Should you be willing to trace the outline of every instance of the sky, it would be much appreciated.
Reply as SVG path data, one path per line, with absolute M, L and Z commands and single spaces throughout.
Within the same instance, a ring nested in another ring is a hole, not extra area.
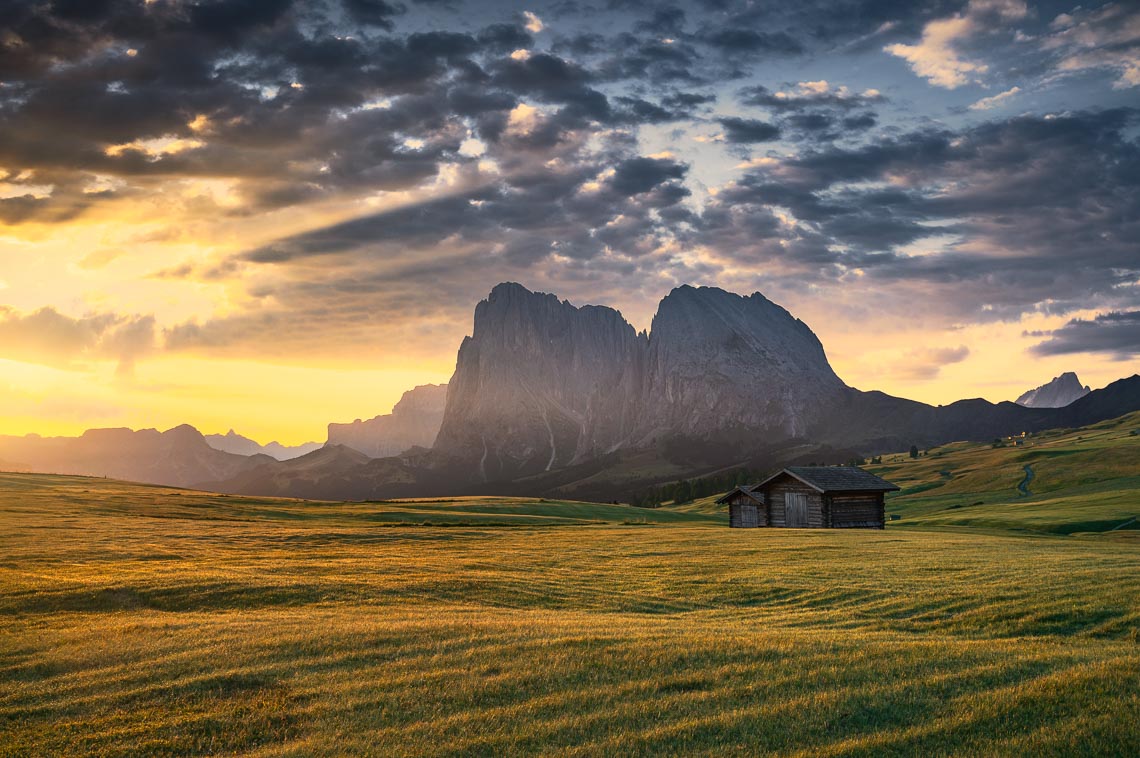
M 0 0 L 0 433 L 75 434 L 93 426 L 168 427 L 189 422 L 207 434 L 234 428 L 262 442 L 324 440 L 326 424 L 383 414 L 411 386 L 448 381 L 476 303 L 499 281 L 513 281 L 572 301 L 615 306 L 639 329 L 649 329 L 658 301 L 680 283 L 716 286 L 744 294 L 760 290 L 817 332 L 837 373 L 850 385 L 938 404 L 972 396 L 1005 401 L 1070 369 L 1096 389 L 1140 367 L 1140 4 L 838 0 L 499 3 L 456 0 Z

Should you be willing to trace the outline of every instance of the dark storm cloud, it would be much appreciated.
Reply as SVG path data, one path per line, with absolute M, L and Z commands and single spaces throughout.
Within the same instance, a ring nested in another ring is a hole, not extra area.
M 1135 283 L 1140 270 L 1140 146 L 1125 135 L 1138 122 L 1135 111 L 1116 110 L 1043 117 L 1030 116 L 984 124 L 958 132 L 927 129 L 851 148 L 833 146 L 807 151 L 774 165 L 754 169 L 716 197 L 702 218 L 702 233 L 710 240 L 740 256 L 774 256 L 829 278 L 841 279 L 854 269 L 864 270 L 870 281 L 935 288 L 944 294 L 938 307 L 967 319 L 1012 318 L 1032 309 L 1055 313 L 1140 300 Z M 785 235 L 806 246 L 795 257 L 741 231 L 741 224 L 761 218 L 772 206 L 788 210 L 800 223 Z M 904 246 L 941 235 L 952 238 L 921 254 L 911 254 Z
M 758 120 L 735 117 L 717 118 L 718 123 L 723 127 L 726 141 L 730 143 L 754 143 L 774 140 L 779 138 L 780 134 L 779 128 L 769 123 Z
M 498 53 L 508 53 L 518 49 L 530 48 L 534 43 L 534 37 L 523 28 L 515 24 L 505 24 L 501 23 L 488 26 L 479 32 L 478 37 L 479 42 L 489 50 Z
M 686 166 L 668 159 L 629 157 L 614 163 L 612 176 L 587 192 L 585 185 L 607 169 L 605 161 L 570 166 L 563 171 L 523 171 L 506 180 L 464 193 L 420 202 L 291 237 L 245 253 L 240 259 L 253 263 L 282 263 L 301 259 L 349 254 L 349 258 L 367 250 L 394 244 L 406 249 L 426 250 L 450 238 L 461 238 L 464 245 L 493 245 L 505 241 L 526 250 L 528 259 L 538 260 L 552 252 L 552 245 L 562 245 L 563 254 L 590 257 L 602 252 L 596 233 L 619 217 L 648 220 L 649 210 L 673 205 L 688 195 L 688 190 L 673 183 L 685 177 Z M 660 232 L 657 221 L 627 229 L 629 248 L 636 247 L 635 236 Z
M 390 30 L 394 28 L 394 18 L 407 10 L 401 3 L 389 3 L 384 0 L 343 0 L 344 6 L 352 19 L 358 23 L 371 25 Z
M 638 31 L 648 32 L 658 35 L 678 35 L 682 33 L 685 25 L 686 13 L 682 8 L 675 6 L 668 6 L 655 9 L 650 18 L 639 21 L 635 27 Z
M 646 38 L 625 32 L 609 40 L 603 39 L 598 41 L 598 47 L 609 54 L 596 65 L 601 78 L 608 81 L 635 80 L 658 84 L 671 84 L 679 86 L 693 86 L 708 83 L 710 74 L 704 70 L 704 58 L 688 37 L 677 39 Z
M 1047 340 L 1032 347 L 1031 352 L 1040 356 L 1082 353 L 1106 353 L 1120 360 L 1129 360 L 1140 355 L 1140 311 L 1125 312 L 1110 312 L 1098 315 L 1091 320 L 1073 319 L 1059 329 L 1048 332 L 1029 333 L 1025 336 L 1048 336 Z
M 797 88 L 790 84 L 786 87 L 791 91 L 774 91 L 762 85 L 757 85 L 742 89 L 738 94 L 738 99 L 745 105 L 763 107 L 777 111 L 802 111 L 809 108 L 832 107 L 846 110 L 883 103 L 887 99 L 880 93 L 855 93 L 829 87 L 817 90 Z
M 625 160 L 618 164 L 610 185 L 620 194 L 630 196 L 646 192 L 671 179 L 682 179 L 686 171 L 685 166 L 669 159 L 659 159 L 639 157 Z
M 30 172 L 34 183 L 45 184 L 44 176 L 68 173 L 47 196 L 10 197 L 0 204 L 0 215 L 8 222 L 69 219 L 103 200 L 149 189 L 172 177 L 228 177 L 238 181 L 237 193 L 249 202 L 236 212 L 249 212 L 357 192 L 408 189 L 437 176 L 441 165 L 465 161 L 457 151 L 470 130 L 486 141 L 497 143 L 507 126 L 507 114 L 523 99 L 556 106 L 559 111 L 514 144 L 527 149 L 551 149 L 565 141 L 569 131 L 594 124 L 660 123 L 686 117 L 694 107 L 678 92 L 668 102 L 626 93 L 613 100 L 596 87 L 604 78 L 575 62 L 542 51 L 517 61 L 508 53 L 534 44 L 534 37 L 517 23 L 494 23 L 470 33 L 435 30 L 383 35 L 407 10 L 403 4 L 360 0 L 299 5 L 288 2 L 219 1 L 192 5 L 120 0 L 106 3 L 0 6 L 0 20 L 8 23 L 0 53 L 5 82 L 0 89 L 0 165 Z M 98 174 L 126 180 L 113 192 L 79 194 Z M 342 24 L 369 26 L 371 32 L 355 35 Z M 409 149 L 407 139 L 424 144 Z
M 794 54 L 803 48 L 802 14 L 791 4 L 775 4 L 762 14 L 747 4 L 726 3 L 720 14 L 728 23 L 711 26 L 704 11 L 685 5 L 633 5 L 631 31 L 598 30 L 555 40 L 548 51 L 534 50 L 536 39 L 515 17 L 463 32 L 428 28 L 402 34 L 397 29 L 414 10 L 396 0 L 333 0 L 303 4 L 287 0 L 212 0 L 196 3 L 108 0 L 99 2 L 9 3 L 0 4 L 0 72 L 0 165 L 30 171 L 38 184 L 44 175 L 68 173 L 48 196 L 9 198 L 0 211 L 7 222 L 69 219 L 104 201 L 153 190 L 160 182 L 177 177 L 229 177 L 248 206 L 228 213 L 252 212 L 366 191 L 410 189 L 439 176 L 440 166 L 465 160 L 456 153 L 468 133 L 497 145 L 508 126 L 508 113 L 523 100 L 556 108 L 514 146 L 531 151 L 557 148 L 577 129 L 667 123 L 695 117 L 716 96 L 695 89 L 726 74 L 726 61 L 749 53 Z M 776 138 L 772 127 L 742 120 L 725 120 L 729 141 L 744 143 Z M 116 190 L 82 195 L 81 188 L 108 174 L 125 180 Z M 866 115 L 828 128 L 851 132 L 867 128 L 873 117 Z M 158 139 L 185 143 L 175 151 L 145 143 Z M 789 127 L 798 133 L 817 125 L 806 122 Z M 423 147 L 408 150 L 404 140 L 423 141 Z
M 560 104 L 567 107 L 567 113 L 585 119 L 603 121 L 609 120 L 611 114 L 609 101 L 605 95 L 590 86 L 594 77 L 584 68 L 555 55 L 538 53 L 521 60 L 508 58 L 500 60 L 492 72 L 492 84 L 501 89 L 519 95 L 527 95 L 543 103 Z

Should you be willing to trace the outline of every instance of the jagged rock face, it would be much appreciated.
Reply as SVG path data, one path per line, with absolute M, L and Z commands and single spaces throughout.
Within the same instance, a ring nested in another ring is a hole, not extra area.
M 820 418 L 837 395 L 848 389 L 829 366 L 821 342 L 804 323 L 758 293 L 745 298 L 716 288 L 685 286 L 673 290 L 661 303 L 651 326 L 645 408 L 638 431 L 640 444 L 656 436 L 681 435 L 702 438 L 734 431 L 780 438 L 801 436 Z
M 495 480 L 545 471 L 606 452 L 624 443 L 636 421 L 647 343 L 614 309 L 598 306 L 576 307 L 549 294 L 533 293 L 518 284 L 500 284 L 476 307 L 473 332 L 460 346 L 455 373 L 449 387 L 446 412 L 434 449 L 459 458 L 472 459 L 482 479 Z
M 374 458 L 395 456 L 415 446 L 429 447 L 433 444 L 442 422 L 447 396 L 447 385 L 422 385 L 405 392 L 390 414 L 377 416 L 367 421 L 357 420 L 350 424 L 329 423 L 328 428 L 328 444 L 346 446 Z
M 474 331 L 461 346 L 436 450 L 476 463 L 480 477 L 490 481 L 551 470 L 625 447 L 642 447 L 671 436 L 710 438 L 727 430 L 783 438 L 801 434 L 826 411 L 828 401 L 847 389 L 830 368 L 819 341 L 806 325 L 758 294 L 746 298 L 713 288 L 679 287 L 662 301 L 650 335 L 638 334 L 614 309 L 598 306 L 576 307 L 552 295 L 533 293 L 517 284 L 502 284 L 476 307 Z
M 1047 383 L 1037 388 L 1026 392 L 1017 399 L 1016 403 L 1023 406 L 1037 408 L 1057 408 L 1064 407 L 1092 392 L 1088 386 L 1082 386 L 1075 372 L 1066 372 Z

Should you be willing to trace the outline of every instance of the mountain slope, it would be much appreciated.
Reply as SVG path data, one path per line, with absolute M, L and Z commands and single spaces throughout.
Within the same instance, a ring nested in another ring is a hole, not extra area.
M 454 487 L 452 478 L 436 476 L 432 468 L 426 465 L 422 453 L 374 459 L 344 445 L 326 445 L 317 451 L 286 461 L 264 459 L 256 466 L 249 467 L 232 477 L 197 482 L 195 487 L 229 494 L 292 497 L 328 500 L 372 500 L 414 496 L 422 492 L 433 494 L 459 494 L 463 489 Z
M 935 448 L 916 460 L 905 453 L 884 456 L 882 464 L 871 469 L 903 487 L 902 492 L 888 496 L 887 511 L 902 517 L 898 525 L 944 525 L 1044 531 L 1061 534 L 1140 530 L 1140 411 L 1090 425 L 1037 432 L 1001 444 L 961 442 Z
M 761 295 L 743 297 L 714 288 L 682 286 L 672 291 L 661 303 L 650 334 L 638 334 L 616 310 L 600 306 L 576 307 L 549 294 L 531 292 L 517 283 L 500 284 L 476 307 L 473 333 L 461 345 L 435 450 L 471 463 L 483 482 L 528 476 L 587 461 L 620 449 L 645 447 L 677 437 L 707 439 L 730 432 L 742 437 L 759 434 L 767 440 L 800 436 L 825 415 L 831 402 L 847 388 L 830 368 L 820 342 L 806 325 Z
M 88 430 L 79 437 L 0 437 L 0 456 L 26 471 L 110 477 L 134 481 L 189 487 L 196 482 L 229 478 L 250 467 L 274 460 L 268 456 L 260 455 L 250 457 L 219 451 L 209 446 L 203 436 L 193 426 L 182 425 L 163 432 L 152 429 L 134 431 L 122 428 Z

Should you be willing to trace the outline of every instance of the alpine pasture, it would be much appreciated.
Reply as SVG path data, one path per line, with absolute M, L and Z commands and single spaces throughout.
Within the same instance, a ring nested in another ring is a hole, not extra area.
M 1037 447 L 950 446 L 914 460 L 888 456 L 876 470 L 904 485 L 887 510 L 901 516 L 883 531 L 728 529 L 724 515 L 701 502 L 676 510 L 552 501 L 482 498 L 392 503 L 331 503 L 231 497 L 77 477 L 5 474 L 0 487 L 0 755 L 502 755 L 540 753 L 574 755 L 1135 755 L 1140 741 L 1140 531 L 1115 527 L 1138 508 L 1139 441 L 1128 418 L 1112 425 L 1039 437 Z M 1028 497 L 1017 492 L 1025 460 L 1038 470 Z M 1113 469 L 1086 482 L 1072 473 L 1094 464 Z

